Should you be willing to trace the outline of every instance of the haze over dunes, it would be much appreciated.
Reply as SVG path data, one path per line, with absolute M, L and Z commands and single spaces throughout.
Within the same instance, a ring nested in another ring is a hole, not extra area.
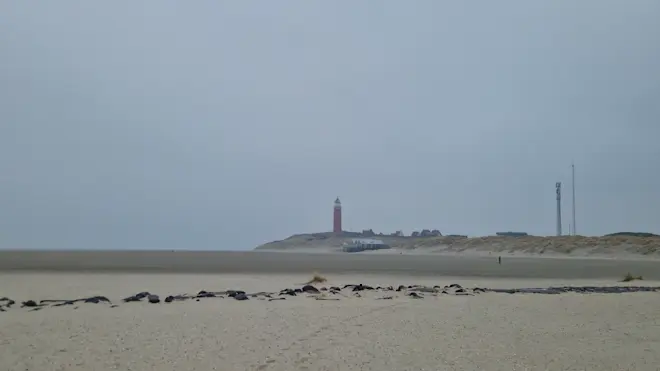
M 641 234 L 623 233 L 597 237 L 572 236 L 550 237 L 529 236 L 519 237 L 497 236 L 476 237 L 470 238 L 448 236 L 438 237 L 413 237 L 379 236 L 373 237 L 381 240 L 392 247 L 391 252 L 403 253 L 407 252 L 487 255 L 495 253 L 500 254 L 516 254 L 606 257 L 660 257 L 660 236 L 654 235 L 638 236 Z M 294 235 L 284 240 L 275 241 L 258 246 L 255 250 L 284 251 L 331 252 L 341 250 L 341 244 L 356 237 L 337 236 L 330 233 L 315 233 Z M 387 253 L 386 249 L 376 253 Z

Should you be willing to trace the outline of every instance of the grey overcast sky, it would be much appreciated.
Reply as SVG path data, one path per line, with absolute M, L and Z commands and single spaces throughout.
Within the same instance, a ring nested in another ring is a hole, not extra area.
M 261 243 L 299 233 L 331 230 L 333 201 L 338 195 L 343 202 L 345 229 L 384 231 L 436 228 L 445 233 L 484 235 L 508 229 L 549 236 L 555 233 L 555 181 L 564 181 L 564 231 L 570 220 L 570 163 L 576 161 L 578 232 L 589 236 L 621 231 L 660 231 L 660 0 L 511 1 L 166 1 L 4 1 L 0 1 L 0 246 L 6 248 L 122 248 L 249 249 Z

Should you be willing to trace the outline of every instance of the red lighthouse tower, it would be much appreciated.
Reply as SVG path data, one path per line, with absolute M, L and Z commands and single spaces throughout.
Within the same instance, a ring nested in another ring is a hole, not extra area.
M 342 220 L 341 203 L 338 197 L 337 198 L 334 204 L 333 225 L 333 232 L 338 234 L 342 233 Z

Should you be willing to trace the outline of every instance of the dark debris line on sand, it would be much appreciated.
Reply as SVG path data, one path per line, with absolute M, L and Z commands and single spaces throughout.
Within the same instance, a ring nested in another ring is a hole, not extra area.
M 349 284 L 342 287 L 335 286 L 318 288 L 312 285 L 305 285 L 301 288 L 286 288 L 276 292 L 260 292 L 249 294 L 241 290 L 211 291 L 201 290 L 196 295 L 180 294 L 166 296 L 164 303 L 191 300 L 232 298 L 238 301 L 244 301 L 254 299 L 272 301 L 286 300 L 286 297 L 293 297 L 305 294 L 318 300 L 341 300 L 337 295 L 345 298 L 354 297 L 363 297 L 359 292 L 364 291 L 391 293 L 398 292 L 413 299 L 423 299 L 426 295 L 437 296 L 441 295 L 460 296 L 471 296 L 482 293 L 531 294 L 557 295 L 566 293 L 589 294 L 595 293 L 608 294 L 616 294 L 642 292 L 660 292 L 660 287 L 636 286 L 565 286 L 541 288 L 494 289 L 486 288 L 465 288 L 458 284 L 452 284 L 444 286 L 399 285 L 396 289 L 392 286 L 375 287 L 362 284 Z M 94 296 L 86 298 L 70 299 L 51 299 L 38 301 L 32 300 L 26 300 L 21 303 L 21 308 L 31 308 L 30 311 L 36 311 L 48 307 L 70 306 L 79 303 L 108 304 L 112 307 L 116 307 L 106 296 Z M 140 302 L 144 299 L 150 304 L 160 304 L 161 300 L 158 295 L 145 291 L 122 299 L 123 303 Z M 0 312 L 6 312 L 17 302 L 7 297 L 0 297 Z M 375 298 L 377 300 L 393 300 L 394 294 Z
M 603 287 L 599 286 L 584 286 L 580 287 L 566 286 L 560 287 L 536 288 L 504 289 L 490 289 L 486 290 L 489 292 L 514 294 L 518 293 L 547 294 L 576 293 L 584 294 L 597 293 L 614 294 L 640 292 L 655 292 L 660 291 L 660 287 L 634 286 L 607 286 Z

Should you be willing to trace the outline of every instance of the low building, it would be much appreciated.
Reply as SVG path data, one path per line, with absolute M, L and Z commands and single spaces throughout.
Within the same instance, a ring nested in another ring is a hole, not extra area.
M 420 232 L 418 231 L 414 231 L 411 233 L 411 237 L 438 237 L 442 236 L 441 232 L 437 229 L 430 230 L 428 229 L 424 229 Z
M 522 237 L 527 236 L 529 235 L 525 232 L 513 232 L 510 231 L 506 232 L 496 232 L 496 235 L 499 236 L 518 237 Z
M 382 240 L 372 239 L 353 239 L 350 243 L 346 243 L 342 245 L 342 251 L 347 252 L 355 252 L 375 250 L 384 249 L 390 249 L 390 246 L 385 244 Z
M 361 235 L 365 237 L 371 237 L 376 235 L 376 233 L 371 229 L 367 229 L 362 231 Z

